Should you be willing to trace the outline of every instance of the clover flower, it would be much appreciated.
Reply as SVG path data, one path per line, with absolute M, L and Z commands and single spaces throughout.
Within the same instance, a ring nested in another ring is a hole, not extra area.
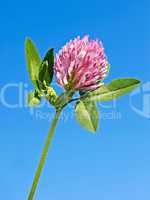
M 55 73 L 57 80 L 58 83 L 67 90 L 72 90 L 87 91 L 96 89 L 102 85 L 102 81 L 106 76 L 108 72 L 109 65 L 103 48 L 102 43 L 97 40 L 90 40 L 88 36 L 86 35 L 81 40 L 79 36 L 73 40 L 72 40 L 65 45 L 59 52 L 56 56 L 54 67 Z

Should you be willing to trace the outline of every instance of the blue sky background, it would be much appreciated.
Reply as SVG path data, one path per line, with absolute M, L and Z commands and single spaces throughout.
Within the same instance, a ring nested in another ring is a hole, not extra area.
M 78 35 L 88 34 L 93 38 L 98 38 L 102 40 L 111 65 L 111 69 L 110 74 L 106 81 L 107 82 L 114 78 L 123 77 L 135 77 L 140 79 L 145 83 L 149 82 L 150 72 L 150 61 L 149 57 L 150 37 L 150 29 L 149 25 L 150 15 L 150 2 L 147 0 L 128 0 L 100 1 L 102 0 L 84 1 L 77 0 L 51 1 L 46 0 L 40 1 L 21 1 L 17 0 L 11 1 L 6 0 L 1 2 L 0 13 L 0 60 L 1 64 L 0 83 L 0 111 L 1 115 L 0 128 L 0 199 L 7 200 L 26 200 L 28 191 L 32 183 L 33 177 L 39 158 L 50 124 L 47 115 L 53 112 L 52 109 L 46 107 L 32 111 L 27 108 L 16 108 L 12 109 L 5 106 L 2 97 L 2 90 L 7 83 L 27 83 L 23 91 L 32 89 L 32 85 L 29 80 L 26 68 L 24 53 L 24 41 L 26 36 L 30 36 L 36 43 L 42 56 L 49 47 L 54 47 L 56 51 L 70 39 Z M 133 200 L 150 199 L 150 119 L 142 116 L 133 110 L 133 106 L 142 111 L 142 105 L 146 106 L 146 110 L 149 110 L 150 98 L 146 105 L 142 102 L 146 95 L 150 95 L 148 90 L 145 94 L 141 89 L 139 93 L 131 98 L 130 94 L 117 100 L 116 106 L 112 108 L 112 103 L 102 104 L 101 113 L 100 127 L 96 135 L 92 135 L 78 125 L 73 114 L 72 108 L 67 109 L 65 112 L 68 117 L 66 121 L 62 119 L 57 127 L 56 132 L 40 182 L 36 195 L 36 200 L 75 200 L 80 199 L 93 200 Z M 18 90 L 14 87 L 9 87 L 5 93 L 5 100 L 12 104 L 18 102 Z M 112 112 L 116 115 L 121 115 L 120 119 L 109 119 Z M 132 101 L 132 107 L 129 103 L 130 98 Z M 104 119 L 104 113 L 108 116 Z

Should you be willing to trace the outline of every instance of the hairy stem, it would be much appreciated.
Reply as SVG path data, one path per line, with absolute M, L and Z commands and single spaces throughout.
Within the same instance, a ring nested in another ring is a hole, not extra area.
M 51 127 L 49 131 L 45 145 L 43 149 L 43 152 L 42 152 L 38 167 L 36 171 L 32 186 L 28 197 L 28 200 L 33 200 L 34 195 L 38 184 L 41 173 L 45 162 L 46 158 L 49 148 L 50 143 L 54 133 L 54 130 L 56 126 L 58 120 L 61 112 L 61 110 L 57 110 L 59 111 L 56 111 L 56 113 L 52 123 Z

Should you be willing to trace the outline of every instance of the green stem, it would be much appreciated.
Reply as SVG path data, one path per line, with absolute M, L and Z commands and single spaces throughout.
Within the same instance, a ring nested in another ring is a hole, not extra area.
M 43 167 L 45 162 L 49 147 L 50 143 L 54 133 L 54 130 L 56 126 L 58 120 L 61 112 L 61 110 L 57 110 L 59 111 L 56 111 L 56 113 L 52 123 L 51 127 L 49 131 L 45 145 L 41 156 L 37 170 L 33 181 L 32 187 L 29 194 L 28 199 L 28 200 L 32 200 L 34 196 L 38 183 Z

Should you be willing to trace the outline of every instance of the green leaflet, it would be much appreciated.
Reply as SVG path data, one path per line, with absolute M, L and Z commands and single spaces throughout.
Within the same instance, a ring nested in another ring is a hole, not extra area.
M 40 67 L 41 61 L 40 57 L 36 48 L 34 44 L 31 39 L 27 38 L 25 42 L 25 50 L 27 65 L 28 70 L 30 78 L 37 91 L 40 92 L 39 88 L 38 79 Z
M 77 120 L 80 124 L 82 126 L 91 132 L 93 132 L 93 133 L 97 130 L 99 119 L 99 115 L 97 110 L 96 103 L 94 102 L 88 102 L 88 103 L 83 101 L 79 101 L 79 103 L 78 101 L 75 108 L 76 118 Z
M 116 79 L 114 80 L 110 83 L 106 85 L 104 85 L 94 91 L 90 92 L 89 92 L 84 96 L 81 97 L 82 100 L 90 102 L 93 101 L 109 101 L 121 96 L 131 91 L 137 87 L 138 85 L 139 87 L 140 82 L 139 80 L 131 78 L 119 78 L 121 79 Z
M 49 49 L 46 54 L 46 55 L 43 60 L 40 67 L 39 76 L 40 83 L 43 84 L 43 81 L 45 81 L 46 85 L 49 86 L 53 78 L 53 73 L 54 57 L 54 51 L 53 49 Z

